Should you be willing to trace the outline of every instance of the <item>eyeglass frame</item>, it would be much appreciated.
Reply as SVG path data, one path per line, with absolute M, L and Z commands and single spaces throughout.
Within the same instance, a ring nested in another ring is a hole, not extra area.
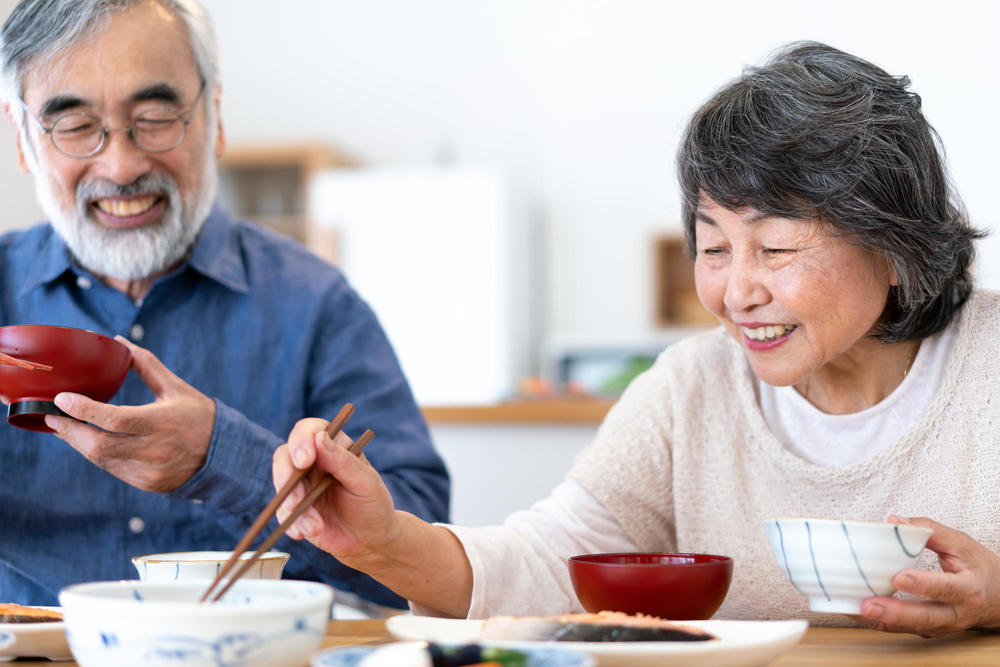
M 57 119 L 47 129 L 38 117 L 34 114 L 21 97 L 16 98 L 26 113 L 37 125 L 40 130 L 48 136 L 52 145 L 60 154 L 73 159 L 87 159 L 100 153 L 106 146 L 111 132 L 124 131 L 135 145 L 143 151 L 154 154 L 164 153 L 174 149 L 181 145 L 186 138 L 188 124 L 193 122 L 193 114 L 202 98 L 207 82 L 202 78 L 198 93 L 188 109 L 176 112 L 168 107 L 156 107 L 143 112 L 134 120 L 130 126 L 119 128 L 112 128 L 106 127 L 98 115 L 75 111 L 81 115 L 89 115 L 97 119 L 101 130 L 101 139 L 96 148 L 90 152 L 82 155 L 74 155 L 63 150 L 58 146 L 52 133 L 55 126 L 65 115 Z M 138 120 L 143 114 L 162 109 L 176 113 L 183 127 L 181 136 L 177 143 L 168 148 L 153 150 L 147 148 L 140 144 L 135 136 L 135 127 Z M 191 114 L 190 118 L 185 118 L 185 113 Z

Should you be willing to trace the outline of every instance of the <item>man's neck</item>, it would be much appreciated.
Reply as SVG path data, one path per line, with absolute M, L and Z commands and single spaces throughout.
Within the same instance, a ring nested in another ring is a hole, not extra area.
M 122 280 L 101 276 L 102 282 L 120 291 L 130 298 L 134 302 L 139 302 L 148 294 L 153 284 L 155 277 L 151 277 L 134 280 Z

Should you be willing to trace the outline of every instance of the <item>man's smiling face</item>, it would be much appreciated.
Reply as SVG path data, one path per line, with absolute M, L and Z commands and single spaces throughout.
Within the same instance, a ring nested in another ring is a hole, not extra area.
M 221 150 L 221 133 L 211 123 L 210 105 L 215 103 L 215 91 L 201 91 L 202 84 L 185 25 L 179 19 L 154 3 L 146 3 L 113 15 L 105 31 L 48 60 L 33 65 L 25 73 L 22 85 L 25 104 L 46 128 L 68 113 L 89 113 L 98 117 L 106 128 L 129 128 L 138 115 L 156 108 L 172 109 L 191 121 L 181 144 L 167 151 L 153 154 L 137 146 L 127 132 L 111 131 L 101 152 L 81 160 L 61 154 L 38 126 L 29 120 L 19 141 L 23 162 L 34 175 L 41 205 L 80 262 L 94 273 L 121 280 L 145 279 L 174 265 L 187 253 L 210 209 L 216 186 L 216 156 Z

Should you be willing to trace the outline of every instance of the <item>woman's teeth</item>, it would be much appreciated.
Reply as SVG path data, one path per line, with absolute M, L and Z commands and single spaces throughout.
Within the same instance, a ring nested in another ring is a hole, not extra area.
M 125 200 L 115 199 L 101 199 L 96 202 L 97 206 L 104 212 L 117 217 L 128 217 L 138 215 L 150 209 L 156 201 L 157 196 L 149 196 Z
M 772 325 L 755 328 L 743 328 L 743 332 L 748 338 L 759 341 L 770 340 L 782 336 L 796 328 L 794 325 Z

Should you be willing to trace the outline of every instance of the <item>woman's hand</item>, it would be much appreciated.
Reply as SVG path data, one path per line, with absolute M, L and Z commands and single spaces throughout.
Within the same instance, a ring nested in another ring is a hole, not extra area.
M 905 523 L 932 528 L 933 532 L 926 546 L 938 554 L 941 572 L 912 569 L 902 570 L 892 581 L 899 591 L 923 597 L 903 600 L 891 597 L 871 597 L 863 603 L 861 621 L 876 629 L 894 632 L 909 632 L 928 637 L 940 636 L 972 628 L 1000 628 L 1000 557 L 963 532 L 945 526 L 927 518 L 907 519 L 890 515 L 889 522 Z
M 324 432 L 328 422 L 321 419 L 303 419 L 296 424 L 289 436 L 288 442 L 277 449 L 273 456 L 273 476 L 276 489 L 281 488 L 296 468 L 306 469 L 316 463 L 316 468 L 292 492 L 278 510 L 278 520 L 284 520 L 308 491 L 326 474 L 332 475 L 335 480 L 324 493 L 289 529 L 287 534 L 294 539 L 304 538 L 348 564 L 353 559 L 362 559 L 374 553 L 381 553 L 400 531 L 399 522 L 390 494 L 379 475 L 363 455 L 354 457 L 347 449 L 351 441 L 341 432 L 334 441 Z
M 328 422 L 321 419 L 303 419 L 293 428 L 287 443 L 276 450 L 273 459 L 273 476 L 276 489 L 280 489 L 296 469 L 306 469 L 316 463 L 316 468 L 286 499 L 278 511 L 279 521 L 288 516 L 303 496 L 328 472 L 335 480 L 325 492 L 289 529 L 287 534 L 294 539 L 305 538 L 349 566 L 370 575 L 403 597 L 446 616 L 463 617 L 468 613 L 472 592 L 472 570 L 462 544 L 448 529 L 427 523 L 408 513 L 395 510 L 390 494 L 379 475 L 363 456 L 357 457 L 348 452 L 349 438 L 341 432 L 333 442 L 325 433 Z

